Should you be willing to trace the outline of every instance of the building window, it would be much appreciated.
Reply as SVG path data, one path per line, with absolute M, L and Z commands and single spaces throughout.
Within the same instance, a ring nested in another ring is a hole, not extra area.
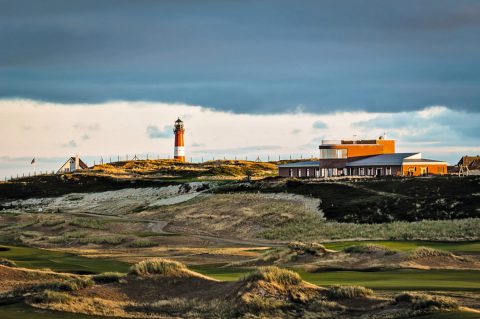
M 364 168 L 363 167 L 359 169 L 360 171 L 359 175 L 362 176 L 364 176 L 365 172 L 364 173 Z
M 386 175 L 392 175 L 391 171 L 391 167 L 386 167 Z
M 298 170 L 298 177 L 301 177 L 302 176 L 300 167 Z
M 310 177 L 310 169 L 306 169 L 306 177 Z
M 347 149 L 320 149 L 320 159 L 338 159 L 347 158 Z
M 293 169 L 289 169 L 289 176 L 292 177 L 293 177 Z

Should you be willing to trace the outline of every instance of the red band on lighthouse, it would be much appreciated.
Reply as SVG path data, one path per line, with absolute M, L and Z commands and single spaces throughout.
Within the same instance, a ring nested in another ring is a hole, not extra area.
M 177 161 L 185 162 L 185 157 L 184 136 L 184 126 L 182 121 L 178 118 L 174 126 L 175 139 L 174 152 L 174 159 L 179 160 Z

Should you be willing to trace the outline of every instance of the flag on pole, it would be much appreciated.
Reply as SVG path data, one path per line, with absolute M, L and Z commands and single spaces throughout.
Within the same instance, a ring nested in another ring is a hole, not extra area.
M 35 164 L 35 158 L 33 158 L 31 162 L 31 165 Z

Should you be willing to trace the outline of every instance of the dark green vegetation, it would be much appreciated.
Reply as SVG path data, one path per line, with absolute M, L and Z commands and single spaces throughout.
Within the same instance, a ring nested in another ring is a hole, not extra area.
M 344 241 L 340 242 L 325 243 L 324 246 L 330 249 L 337 250 L 342 250 L 348 247 L 357 245 L 368 244 L 380 245 L 385 246 L 393 250 L 406 251 L 411 251 L 419 247 L 423 246 L 449 251 L 453 253 L 480 253 L 480 241 L 464 242 L 444 242 L 422 241 Z
M 0 318 L 3 319 L 105 319 L 105 316 L 98 316 L 86 315 L 71 313 L 60 312 L 37 309 L 26 305 L 21 303 L 15 304 L 0 306 Z M 109 317 L 107 318 L 115 319 L 115 317 Z
M 12 260 L 20 267 L 39 269 L 48 268 L 60 272 L 67 272 L 80 274 L 89 273 L 98 273 L 112 271 L 127 272 L 129 268 L 127 264 L 117 261 L 101 259 L 95 259 L 83 257 L 72 254 L 48 250 L 27 247 L 1 246 L 10 249 L 8 250 L 0 251 L 0 258 L 6 258 Z
M 183 183 L 196 180 L 200 177 L 204 178 L 229 177 L 240 179 L 246 176 L 271 176 L 277 173 L 276 163 L 267 163 L 248 161 L 210 161 L 203 163 L 183 163 L 173 160 L 138 160 L 136 161 L 117 162 L 109 164 L 98 165 L 90 169 L 75 173 L 26 177 L 7 183 L 0 182 L 0 201 L 10 199 L 23 199 L 37 197 L 52 197 L 72 193 L 85 193 L 117 190 L 132 187 L 159 187 Z M 0 210 L 3 208 L 0 202 Z
M 425 178 L 398 178 L 346 180 L 342 182 L 297 180 L 284 181 L 277 179 L 259 181 L 249 185 L 244 184 L 228 185 L 217 191 L 222 192 L 240 191 L 285 192 L 315 197 L 322 200 L 320 207 L 327 219 L 341 222 L 364 223 L 379 223 L 397 221 L 445 220 L 480 217 L 480 201 L 479 197 L 480 183 L 480 177 L 476 176 L 465 177 L 451 176 L 438 176 Z
M 160 187 L 182 183 L 180 182 L 159 180 L 119 178 L 108 176 L 85 174 L 67 174 L 63 175 L 57 175 L 39 176 L 22 179 L 13 182 L 5 183 L 0 183 L 0 200 L 15 199 L 21 199 L 59 196 L 71 193 L 89 193 L 122 189 L 132 187 Z M 0 203 L 0 210 L 3 208 Z

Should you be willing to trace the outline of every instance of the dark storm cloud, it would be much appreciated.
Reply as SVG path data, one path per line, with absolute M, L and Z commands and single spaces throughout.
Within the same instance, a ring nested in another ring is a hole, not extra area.
M 0 0 L 0 97 L 21 97 L 61 102 L 99 102 L 109 100 L 146 100 L 168 102 L 183 102 L 243 113 L 275 113 L 295 110 L 300 106 L 306 111 L 315 113 L 348 110 L 394 112 L 420 109 L 426 106 L 440 104 L 467 111 L 479 111 L 480 86 L 480 3 L 476 1 L 453 1 L 433 0 L 411 1 L 264 1 L 138 1 L 106 0 L 100 1 Z

